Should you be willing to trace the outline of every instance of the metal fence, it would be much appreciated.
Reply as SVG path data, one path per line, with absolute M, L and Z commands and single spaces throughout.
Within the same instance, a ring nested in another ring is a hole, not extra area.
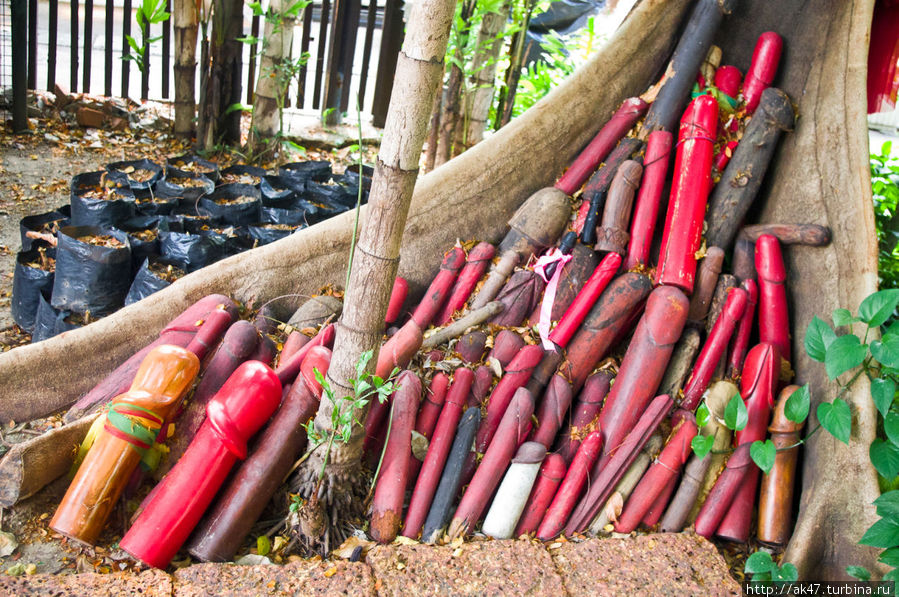
M 174 54 L 171 18 L 149 28 L 146 37 L 160 37 L 145 57 L 145 67 L 142 73 L 133 62 L 121 59 L 130 51 L 125 35 L 139 36 L 134 16 L 139 0 L 0 0 L 5 7 L 9 1 L 27 3 L 27 88 L 53 90 L 57 83 L 68 91 L 164 100 L 172 99 Z M 287 106 L 316 110 L 355 111 L 357 103 L 363 112 L 372 115 L 375 124 L 382 124 L 386 114 L 398 54 L 403 38 L 403 0 L 329 0 L 314 0 L 301 14 L 294 33 L 293 56 L 308 55 L 308 60 L 288 91 Z M 257 75 L 257 44 L 244 46 L 242 81 L 247 103 L 251 103 Z M 265 21 L 244 5 L 243 36 L 261 37 Z M 174 0 L 167 0 L 168 13 Z M 0 54 L 0 70 L 3 63 L 4 54 Z M 24 49 L 12 47 L 13 54 Z M 10 47 L 8 40 L 0 51 Z

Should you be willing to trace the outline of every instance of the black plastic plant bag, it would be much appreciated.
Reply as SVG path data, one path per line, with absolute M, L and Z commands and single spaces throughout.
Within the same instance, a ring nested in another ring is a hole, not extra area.
M 260 246 L 274 242 L 306 227 L 306 224 L 274 224 L 261 223 L 247 228 L 249 234 L 256 242 L 256 246 Z
M 26 216 L 20 220 L 19 224 L 21 243 L 21 251 L 27 251 L 31 249 L 35 239 L 27 237 L 27 232 L 39 232 L 51 234 L 55 234 L 58 229 L 70 224 L 70 217 L 57 210 L 44 213 Z
M 261 209 L 262 215 L 259 223 L 264 224 L 289 225 L 304 225 L 308 224 L 307 217 L 307 211 L 301 208 L 284 209 L 264 207 Z M 317 208 L 309 204 L 313 213 Z
M 131 253 L 127 238 L 119 239 L 120 246 L 97 246 L 81 240 L 89 236 L 111 236 L 111 231 L 95 227 L 81 227 L 71 226 L 60 229 L 56 257 L 56 270 L 51 301 L 51 305 L 55 308 L 93 316 L 101 316 L 113 312 L 122 306 L 131 282 Z
M 205 235 L 200 233 L 200 226 L 182 221 L 174 220 L 163 220 L 159 226 L 160 254 L 164 258 L 187 272 L 192 272 L 218 260 L 222 258 L 224 251 L 224 241 L 216 236 Z
M 123 179 L 102 171 L 79 174 L 72 178 L 70 191 L 71 213 L 71 226 L 88 226 L 111 227 L 132 217 L 135 213 L 135 196 Z M 101 198 L 93 195 L 100 195 L 106 198 Z
M 42 293 L 49 295 L 53 285 L 54 273 L 52 269 L 47 270 L 28 264 L 42 264 L 41 252 L 36 245 L 34 249 L 18 252 L 14 273 L 11 306 L 11 313 L 14 321 L 22 328 L 31 334 L 34 330 L 36 314 Z M 50 258 L 52 249 L 43 248 L 44 258 Z
M 261 194 L 258 188 L 243 184 L 224 184 L 216 188 L 212 193 L 200 198 L 199 203 L 199 210 L 201 214 L 207 214 L 214 220 L 235 226 L 248 225 L 258 222 L 261 216 Z
M 151 269 L 151 265 L 170 265 L 177 267 L 176 265 L 158 257 L 151 257 L 144 260 L 135 277 L 130 287 L 124 303 L 127 306 L 171 285 L 170 281 L 159 275 Z
M 135 203 L 136 216 L 164 216 L 172 213 L 183 201 L 180 196 L 162 196 L 154 194 L 153 196 L 139 199 L 138 198 Z
M 305 161 L 289 163 L 279 167 L 278 174 L 285 178 L 304 181 L 313 181 L 326 182 L 331 176 L 332 172 L 331 163 L 328 161 Z
M 233 165 L 221 171 L 220 180 L 216 183 L 220 185 L 235 184 L 245 184 L 258 187 L 267 172 L 262 168 L 244 165 Z
M 306 183 L 306 190 L 304 198 L 316 204 L 320 204 L 332 208 L 344 207 L 343 211 L 355 207 L 357 195 L 346 187 L 339 184 L 325 184 L 311 181 Z
M 298 192 L 303 192 L 305 185 L 298 191 L 290 182 L 280 176 L 268 175 L 262 179 L 259 188 L 260 188 L 262 204 L 265 207 L 270 207 L 285 208 L 295 201 Z
M 160 255 L 160 251 L 158 231 L 158 223 L 160 218 L 156 216 L 139 216 L 122 223 L 114 231 L 126 236 L 131 249 L 131 256 L 132 272 L 136 274 L 147 257 Z
M 140 159 L 115 162 L 106 165 L 106 170 L 110 172 L 117 173 L 126 177 L 128 184 L 136 196 L 144 196 L 148 195 L 157 183 L 164 178 L 164 171 L 161 166 L 147 159 Z
M 168 166 L 165 171 L 165 178 L 157 183 L 155 187 L 155 194 L 164 197 L 181 197 L 186 201 L 195 201 L 200 197 L 212 191 L 216 185 L 212 180 L 202 175 L 184 171 Z
M 167 165 L 171 166 L 180 170 L 193 173 L 200 174 L 216 183 L 220 180 L 220 169 L 216 163 L 206 160 L 192 154 L 182 154 L 184 155 L 168 158 Z
M 72 323 L 66 320 L 71 314 L 66 311 L 61 311 L 53 308 L 50 304 L 45 296 L 40 295 L 35 320 L 34 330 L 32 334 L 32 343 L 38 342 L 68 331 L 82 326 Z

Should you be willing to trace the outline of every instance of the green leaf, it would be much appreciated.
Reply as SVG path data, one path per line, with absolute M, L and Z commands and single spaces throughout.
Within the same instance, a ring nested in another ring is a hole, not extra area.
M 873 341 L 870 346 L 871 353 L 874 358 L 882 364 L 892 368 L 899 368 L 899 335 L 887 334 L 880 339 Z
M 899 581 L 899 568 L 895 568 L 883 575 L 882 580 L 885 581 L 891 581 L 895 582 Z
M 888 413 L 884 420 L 884 430 L 888 439 L 895 445 L 899 447 L 899 413 L 893 411 Z
M 886 417 L 893 402 L 896 391 L 896 383 L 890 379 L 884 378 L 875 378 L 871 384 L 871 391 L 873 400 L 876 407 L 882 416 Z
M 126 39 L 129 46 L 134 52 L 138 53 L 142 53 L 142 49 L 134 37 L 126 34 Z
M 886 550 L 879 555 L 878 561 L 885 564 L 889 566 L 895 567 L 899 566 L 899 547 L 895 547 Z
M 848 441 L 851 433 L 851 414 L 848 403 L 839 398 L 830 403 L 820 403 L 817 408 L 816 414 L 821 426 L 839 440 L 848 445 Z
M 710 411 L 706 403 L 702 402 L 698 408 L 695 415 L 697 427 L 701 428 L 705 426 L 709 423 L 710 417 Z
M 877 514 L 882 517 L 899 518 L 899 490 L 893 490 L 882 494 L 878 498 L 874 500 L 873 505 L 875 505 Z
M 899 289 L 888 289 L 871 294 L 863 300 L 859 307 L 859 315 L 861 319 L 871 327 L 878 327 L 884 323 L 894 312 L 899 301 Z
M 236 111 L 248 112 L 252 112 L 252 106 L 246 105 L 238 102 L 230 105 L 226 108 L 224 115 L 227 115 Z
M 763 551 L 757 551 L 749 556 L 746 561 L 744 569 L 745 573 L 754 574 L 769 572 L 773 571 L 777 567 L 772 558 L 770 553 Z
M 754 441 L 750 447 L 750 455 L 753 461 L 765 474 L 769 473 L 774 464 L 776 456 L 776 448 L 771 439 L 764 441 Z
M 257 536 L 257 554 L 261 556 L 267 556 L 271 551 L 271 543 L 269 537 L 265 535 Z
M 726 427 L 734 431 L 739 431 L 745 428 L 748 421 L 748 415 L 746 407 L 739 393 L 734 395 L 726 406 L 724 413 L 724 420 Z
M 862 344 L 857 336 L 851 334 L 847 334 L 839 337 L 830 344 L 826 349 L 825 366 L 828 376 L 832 381 L 845 372 L 858 366 L 863 362 L 867 353 L 867 345 Z
M 256 44 L 261 40 L 257 37 L 250 35 L 251 36 L 246 36 L 238 38 L 234 40 L 244 44 L 252 45 Z
M 794 582 L 798 580 L 798 571 L 792 563 L 786 562 L 772 576 L 772 580 L 788 582 Z
M 880 475 L 889 479 L 896 477 L 899 473 L 899 448 L 893 444 L 880 438 L 875 438 L 869 448 L 869 456 L 872 464 Z
M 805 421 L 808 416 L 810 407 L 810 397 L 808 384 L 805 384 L 792 393 L 787 400 L 784 411 L 788 420 L 797 423 L 801 423 Z
M 702 459 L 707 455 L 712 448 L 714 443 L 714 436 L 695 435 L 691 441 L 691 446 L 693 451 L 697 458 Z
M 837 337 L 835 333 L 828 324 L 815 315 L 806 330 L 804 341 L 806 352 L 810 358 L 819 362 L 824 362 L 827 348 Z
M 859 566 L 853 566 L 851 565 L 846 567 L 846 571 L 848 575 L 861 581 L 870 581 L 870 572 L 866 568 Z
M 899 545 L 899 522 L 889 519 L 881 519 L 874 523 L 865 533 L 859 542 L 860 544 L 887 549 Z
M 836 327 L 847 325 L 851 323 L 856 320 L 848 309 L 842 308 L 838 308 L 833 311 L 832 316 L 833 323 Z

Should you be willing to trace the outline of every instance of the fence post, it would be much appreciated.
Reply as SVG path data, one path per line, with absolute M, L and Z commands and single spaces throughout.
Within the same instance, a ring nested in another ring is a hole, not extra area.
M 17 133 L 27 131 L 28 127 L 27 118 L 27 92 L 26 94 L 28 68 L 27 61 L 27 7 L 24 2 L 12 1 L 11 8 L 12 83 L 13 95 L 13 132 Z
M 404 37 L 404 31 L 402 13 L 403 0 L 387 0 L 384 17 L 378 69 L 376 76 L 374 98 L 372 110 L 373 125 L 377 127 L 383 127 L 385 123 L 391 95 L 398 56 Z

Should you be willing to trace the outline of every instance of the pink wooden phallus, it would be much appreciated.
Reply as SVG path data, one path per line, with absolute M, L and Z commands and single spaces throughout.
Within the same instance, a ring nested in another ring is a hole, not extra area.
M 764 234 L 757 239 L 755 253 L 755 264 L 758 275 L 759 297 L 759 341 L 771 344 L 777 348 L 781 357 L 790 362 L 791 357 L 791 348 L 789 322 L 785 282 L 786 282 L 786 273 L 780 244 L 775 236 Z
M 751 65 L 746 75 L 743 87 L 743 95 L 747 114 L 753 114 L 758 106 L 763 91 L 771 86 L 776 75 L 783 46 L 783 39 L 776 33 L 771 31 L 760 34 L 753 55 Z
M 389 298 L 388 307 L 385 316 L 385 323 L 389 325 L 395 322 L 400 316 L 402 312 L 402 308 L 408 293 L 408 283 L 404 278 L 397 276 Z
M 490 498 L 500 481 L 515 452 L 527 436 L 530 420 L 534 407 L 534 402 L 530 392 L 521 386 L 516 392 L 503 417 L 496 434 L 495 441 L 491 442 L 457 508 L 446 534 L 452 539 L 470 532 L 487 507 Z
M 437 423 L 409 503 L 402 535 L 411 538 L 416 538 L 421 531 L 436 490 L 453 441 L 458 423 L 466 406 L 467 397 L 474 378 L 473 372 L 465 368 L 460 368 L 455 371 L 453 380 Z
M 447 300 L 435 319 L 435 324 L 441 326 L 446 324 L 451 320 L 454 313 L 464 308 L 471 294 L 491 263 L 495 253 L 495 248 L 491 243 L 481 242 L 469 252 L 466 263 L 462 268 Z
M 408 480 L 409 459 L 411 458 L 411 434 L 422 389 L 421 382 L 418 376 L 410 371 L 404 371 L 397 379 L 397 387 L 392 400 L 390 432 L 384 453 L 382 468 L 379 474 L 372 504 L 371 531 L 372 538 L 379 543 L 390 543 L 396 536 L 402 523 L 402 507 Z
M 538 476 L 514 533 L 515 538 L 535 531 L 542 520 L 547 509 L 554 498 L 558 488 L 566 474 L 567 465 L 564 459 L 558 454 L 548 454 L 542 464 Z
M 656 392 L 663 376 L 672 352 L 685 324 L 689 306 L 688 300 L 678 288 L 671 286 L 661 286 L 652 291 L 647 301 L 645 310 L 623 359 L 617 376 L 600 415 L 599 422 L 604 438 L 603 455 L 600 466 L 611 456 L 637 422 Z
M 465 264 L 466 256 L 464 250 L 460 247 L 453 247 L 444 257 L 439 270 L 418 306 L 412 314 L 412 318 L 421 330 L 426 330 L 445 303 L 451 289 L 457 278 L 459 272 Z
M 414 431 L 425 439 L 429 440 L 444 406 L 450 381 L 446 373 L 438 372 L 431 380 L 427 390 L 424 394 L 415 422 Z M 418 459 L 413 448 L 413 456 L 409 462 L 408 479 L 410 486 L 415 483 L 424 458 Z
M 566 347 L 571 338 L 579 328 L 591 309 L 617 272 L 621 264 L 621 256 L 616 253 L 609 253 L 604 257 L 566 311 L 557 325 L 550 334 L 549 339 L 562 348 Z
M 132 556 L 148 565 L 158 568 L 165 568 L 189 536 L 237 460 L 247 457 L 247 442 L 265 423 L 278 407 L 282 391 L 281 382 L 270 368 L 255 360 L 241 364 L 208 405 L 206 419 L 183 457 L 162 481 L 158 490 L 120 542 L 120 547 Z
M 673 178 L 656 279 L 657 283 L 677 286 L 688 294 L 692 293 L 697 260 L 696 253 L 699 249 L 708 195 L 711 187 L 711 170 L 718 120 L 718 105 L 716 100 L 708 95 L 700 95 L 690 103 L 681 121 Z
M 730 65 L 722 65 L 716 70 L 715 74 L 714 83 L 718 90 L 730 97 L 736 99 L 739 93 L 740 87 L 742 80 L 742 74 L 737 67 Z
M 758 302 L 758 287 L 754 279 L 748 279 L 741 282 L 741 287 L 747 294 L 747 305 L 734 336 L 729 357 L 729 369 L 728 374 L 730 378 L 737 379 L 743 367 L 743 363 L 748 349 L 755 315 L 756 306 Z
M 544 541 L 555 538 L 560 533 L 583 490 L 588 480 L 589 474 L 602 448 L 602 434 L 597 430 L 588 434 L 581 444 L 572 460 L 564 479 L 558 489 L 537 531 L 537 538 Z
M 603 406 L 603 402 L 608 394 L 613 376 L 610 371 L 597 371 L 588 378 L 574 405 L 571 410 L 569 427 L 565 429 L 565 434 L 558 440 L 556 452 L 563 457 L 566 463 L 570 463 L 579 449 L 582 438 L 586 432 L 591 431 L 598 426 L 598 418 Z M 555 378 L 562 378 L 556 374 Z
M 555 187 L 570 196 L 574 194 L 580 188 L 590 175 L 611 151 L 622 137 L 629 131 L 640 117 L 646 112 L 648 105 L 645 101 L 639 98 L 627 98 L 621 105 L 616 112 L 575 160 L 570 167 L 557 182 Z
M 679 471 L 691 453 L 691 441 L 698 431 L 695 422 L 691 418 L 684 418 L 678 427 L 674 430 L 662 451 L 646 472 L 632 493 L 615 525 L 616 533 L 630 533 L 636 528 L 660 495 L 672 481 L 676 479 Z
M 658 214 L 660 198 L 664 189 L 673 137 L 669 131 L 657 130 L 649 134 L 645 153 L 643 176 L 636 200 L 632 222 L 628 250 L 624 267 L 629 270 L 639 265 L 648 265 L 649 256 L 652 243 Z

